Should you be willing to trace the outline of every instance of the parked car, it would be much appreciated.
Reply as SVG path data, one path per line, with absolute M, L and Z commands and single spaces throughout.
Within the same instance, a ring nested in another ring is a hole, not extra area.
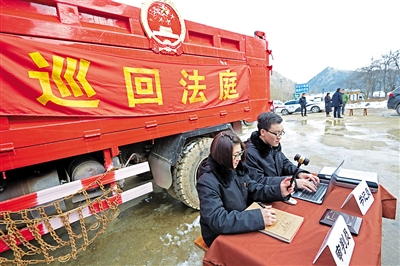
M 307 110 L 309 110 L 314 113 L 317 113 L 322 111 L 325 110 L 325 102 L 323 98 L 322 97 L 320 98 L 316 98 L 312 101 L 310 101 L 307 105 Z
M 286 115 L 294 113 L 301 112 L 300 104 L 298 99 L 296 100 L 290 100 L 285 102 L 284 105 L 285 105 L 280 111 L 281 115 Z M 325 103 L 322 101 L 308 101 L 306 108 L 308 112 L 317 113 L 325 109 Z
M 280 113 L 280 112 L 285 106 L 285 105 L 282 101 L 278 100 L 273 100 L 273 108 L 274 106 L 273 111 L 275 113 Z
M 387 106 L 388 109 L 395 109 L 400 116 L 400 87 L 399 87 L 394 90 L 388 93 L 388 97 Z

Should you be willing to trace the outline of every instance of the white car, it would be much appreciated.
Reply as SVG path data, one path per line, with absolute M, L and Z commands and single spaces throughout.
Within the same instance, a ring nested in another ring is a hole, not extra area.
M 273 112 L 276 113 L 281 113 L 281 111 L 285 106 L 285 105 L 282 101 L 278 100 L 273 100 Z
M 286 115 L 299 112 L 300 114 L 301 110 L 298 98 L 297 100 L 290 100 L 285 102 L 283 108 L 281 108 L 280 112 L 282 115 Z M 325 103 L 321 101 L 308 101 L 306 108 L 308 112 L 317 113 L 325 109 Z

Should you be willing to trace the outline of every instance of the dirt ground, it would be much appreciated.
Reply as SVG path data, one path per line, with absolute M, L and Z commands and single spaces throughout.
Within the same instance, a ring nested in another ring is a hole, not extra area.
M 154 185 L 154 191 L 150 194 L 121 205 L 119 215 L 108 227 L 106 233 L 97 238 L 85 251 L 78 254 L 76 259 L 70 259 L 65 262 L 54 262 L 50 265 L 97 265 L 101 266 L 116 265 L 201 265 L 204 252 L 194 245 L 193 241 L 200 235 L 199 218 L 199 212 L 187 207 L 173 198 L 164 190 Z M 396 197 L 400 197 L 400 159 L 399 155 L 400 147 L 400 118 L 395 111 L 382 108 L 368 110 L 368 116 L 363 116 L 361 111 L 357 112 L 352 116 L 345 115 L 344 119 L 327 118 L 324 113 L 310 114 L 306 117 L 302 117 L 298 114 L 283 116 L 286 134 L 282 141 L 283 151 L 289 159 L 293 159 L 295 154 L 300 154 L 310 159 L 310 164 L 304 168 L 317 173 L 322 166 L 336 166 L 341 160 L 345 160 L 343 168 L 367 171 L 378 172 L 380 183 Z M 397 203 L 397 220 L 383 219 L 382 265 L 400 265 L 400 257 L 398 249 L 400 245 L 399 202 Z M 241 139 L 246 139 L 256 127 L 256 123 L 244 129 Z M 138 178 L 134 177 L 126 182 L 138 183 Z M 8 252 L 0 256 L 12 256 Z

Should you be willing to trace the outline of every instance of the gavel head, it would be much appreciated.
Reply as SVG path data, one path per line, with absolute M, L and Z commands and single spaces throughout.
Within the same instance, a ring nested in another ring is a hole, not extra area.
M 305 164 L 303 165 L 308 165 L 310 161 L 309 159 L 304 157 L 304 156 L 297 154 L 296 154 L 294 158 L 294 160 L 298 162 L 300 164 L 298 165 Z

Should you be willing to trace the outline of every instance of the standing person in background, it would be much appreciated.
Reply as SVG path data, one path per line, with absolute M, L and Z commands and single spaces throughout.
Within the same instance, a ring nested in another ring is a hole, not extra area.
M 307 116 L 306 113 L 306 107 L 307 103 L 305 95 L 305 93 L 302 93 L 300 100 L 299 98 L 299 103 L 301 107 L 301 115 L 303 116 Z
M 325 105 L 326 117 L 330 117 L 330 113 L 332 110 L 331 102 L 332 100 L 330 94 L 331 93 L 327 93 L 324 99 L 325 103 Z
M 340 88 L 338 88 L 336 92 L 333 94 L 332 99 L 332 105 L 334 108 L 334 118 L 342 118 L 341 114 L 342 98 L 342 93 L 340 92 Z
M 347 93 L 346 93 L 344 89 L 341 90 L 342 96 L 342 103 L 343 101 L 342 105 L 341 110 L 342 115 L 344 115 L 345 108 L 347 101 L 348 103 L 349 97 Z
M 275 180 L 275 184 L 264 185 L 253 180 L 247 175 L 249 171 L 243 163 L 245 159 L 245 145 L 237 135 L 231 131 L 224 131 L 216 135 L 211 143 L 209 156 L 201 165 L 199 171 L 199 178 L 196 186 L 200 202 L 200 219 L 201 233 L 205 243 L 210 246 L 216 237 L 221 234 L 235 234 L 256 231 L 260 230 L 276 222 L 276 212 L 268 207 L 263 209 L 245 210 L 252 202 L 256 201 L 267 202 L 288 200 L 293 190 L 293 184 L 290 185 L 291 176 L 281 180 Z

